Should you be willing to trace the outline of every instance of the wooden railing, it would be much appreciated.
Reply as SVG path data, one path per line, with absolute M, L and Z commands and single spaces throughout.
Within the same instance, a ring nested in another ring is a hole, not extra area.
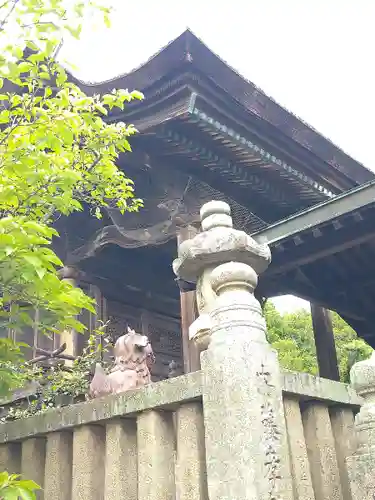
M 148 386 L 136 391 L 52 410 L 40 415 L 2 424 L 0 428 L 0 471 L 19 472 L 43 486 L 41 497 L 47 500 L 105 500 L 125 498 L 129 500 L 207 500 L 204 421 L 202 395 L 202 372 L 197 372 Z M 290 469 L 293 480 L 293 499 L 298 500 L 353 500 L 350 495 L 345 459 L 354 449 L 353 416 L 362 402 L 347 385 L 302 374 L 283 373 L 284 404 L 289 445 Z

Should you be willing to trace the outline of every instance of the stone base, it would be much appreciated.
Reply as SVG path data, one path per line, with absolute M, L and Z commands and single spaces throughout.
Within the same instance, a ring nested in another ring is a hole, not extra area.
M 348 458 L 347 462 L 350 484 L 351 492 L 353 500 L 374 500 L 375 496 L 375 476 L 374 472 L 375 464 L 375 453 L 366 453 L 368 454 L 355 455 Z
M 278 368 L 276 356 L 267 344 L 243 345 L 235 341 L 229 350 L 225 347 L 206 351 L 201 354 L 201 362 L 203 374 L 203 391 L 208 489 L 210 500 L 256 500 L 265 499 L 290 500 L 292 496 L 291 480 L 287 460 L 287 452 L 286 435 Z

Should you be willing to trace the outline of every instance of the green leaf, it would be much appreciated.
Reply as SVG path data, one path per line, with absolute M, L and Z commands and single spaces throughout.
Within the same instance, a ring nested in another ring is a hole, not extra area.
M 11 486 L 13 487 L 8 487 L 6 488 L 2 491 L 0 490 L 3 500 L 18 500 L 19 496 L 19 492 L 17 487 Z
M 25 62 L 21 62 L 18 66 L 18 69 L 20 73 L 22 73 L 29 72 L 32 68 L 33 67 L 32 63 L 31 63 L 27 61 L 23 61 Z
M 19 480 L 17 484 L 18 484 L 18 487 L 29 490 L 40 490 L 41 488 L 35 481 L 31 480 Z
M 106 12 L 103 17 L 104 17 L 104 22 L 106 27 L 109 28 L 110 28 L 111 24 L 110 18 L 108 14 Z
M 142 205 L 135 197 L 128 178 L 118 169 L 116 162 L 121 152 L 130 152 L 129 136 L 136 132 L 133 126 L 108 124 L 103 120 L 109 108 L 118 107 L 122 109 L 125 103 L 141 97 L 140 93 L 123 90 L 113 91 L 102 97 L 87 95 L 76 85 L 67 79 L 66 71 L 53 54 L 66 30 L 76 37 L 81 35 L 76 16 L 84 16 L 87 2 L 81 1 L 50 0 L 46 1 L 23 0 L 18 3 L 14 19 L 18 26 L 15 33 L 9 31 L 9 43 L 4 45 L 0 54 L 0 75 L 19 87 L 11 93 L 1 91 L 0 101 L 9 101 L 9 108 L 0 110 L 1 172 L 0 181 L 0 281 L 2 285 L 0 300 L 0 326 L 20 330 L 31 325 L 30 311 L 36 308 L 44 312 L 42 330 L 46 333 L 57 333 L 64 329 L 73 327 L 80 331 L 84 330 L 83 324 L 76 320 L 82 309 L 94 311 L 93 301 L 80 290 L 68 286 L 57 276 L 57 268 L 64 265 L 52 250 L 51 240 L 60 237 L 53 227 L 55 220 L 87 208 L 88 216 L 100 217 L 106 206 L 118 207 L 122 213 L 138 209 Z M 17 370 L 9 370 L 7 362 L 21 363 L 22 357 L 19 346 L 0 340 L 0 393 L 18 385 Z M 109 24 L 109 8 L 96 7 L 104 14 L 104 23 Z M 32 50 L 30 55 L 24 54 L 24 46 Z M 14 488 L 8 495 L 16 495 Z M 51 13 L 56 24 L 52 26 Z M 0 89 L 4 81 L 0 77 Z M 68 239 L 75 235 L 67 234 Z M 25 490 L 29 488 L 18 485 Z
M 131 97 L 135 99 L 143 100 L 144 98 L 144 94 L 141 92 L 135 90 L 131 92 Z
M 45 258 L 50 262 L 54 264 L 59 267 L 63 267 L 63 262 L 59 259 L 57 255 L 52 252 L 48 252 L 50 253 L 45 254 Z
M 26 261 L 36 268 L 38 268 L 38 269 L 42 267 L 42 262 L 38 256 L 34 255 L 29 254 L 31 255 L 24 255 L 24 260 Z
M 72 27 L 68 25 L 65 26 L 65 27 L 74 38 L 79 39 L 79 38 L 81 34 L 82 29 L 82 25 L 80 25 L 75 28 Z
M 8 482 L 9 478 L 9 475 L 7 471 L 3 471 L 5 472 L 0 472 L 0 488 L 3 487 L 4 484 Z
M 22 488 L 22 487 L 18 487 L 18 493 L 22 500 L 34 500 L 36 499 L 36 495 L 33 490 Z
M 4 110 L 0 112 L 0 124 L 8 123 L 9 121 L 10 116 L 10 112 L 8 110 Z
M 36 268 L 36 272 L 39 278 L 42 279 L 43 279 L 46 274 L 47 270 L 41 267 L 40 268 Z

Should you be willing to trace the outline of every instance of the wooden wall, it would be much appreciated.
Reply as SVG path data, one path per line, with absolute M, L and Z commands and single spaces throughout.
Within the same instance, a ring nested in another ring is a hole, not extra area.
M 143 309 L 133 307 L 113 301 L 107 301 L 107 311 L 109 324 L 108 331 L 113 338 L 116 338 L 127 331 L 128 326 L 138 332 L 141 332 L 148 336 L 152 345 L 156 359 L 152 372 L 152 376 L 154 381 L 166 378 L 168 374 L 168 365 L 173 360 L 180 364 L 182 363 L 182 349 L 181 344 L 180 321 L 174 318 L 172 318 Z
M 84 310 L 79 319 L 87 326 L 87 331 L 83 334 L 75 334 L 75 353 L 80 355 L 90 334 L 102 324 L 107 323 L 106 330 L 114 340 L 127 331 L 128 326 L 133 329 L 148 336 L 150 340 L 156 357 L 156 361 L 152 371 L 152 377 L 154 381 L 165 379 L 168 375 L 168 365 L 173 360 L 182 367 L 182 352 L 180 319 L 153 312 L 149 309 L 136 307 L 104 298 L 96 286 L 86 287 L 85 291 L 95 298 L 97 303 L 96 315 Z M 26 358 L 30 359 L 36 355 L 35 347 L 40 347 L 49 351 L 61 344 L 59 335 L 49 338 L 31 327 L 27 327 L 21 332 L 17 333 L 5 328 L 0 331 L 0 337 L 9 336 L 15 340 L 27 343 L 31 348 L 26 350 Z

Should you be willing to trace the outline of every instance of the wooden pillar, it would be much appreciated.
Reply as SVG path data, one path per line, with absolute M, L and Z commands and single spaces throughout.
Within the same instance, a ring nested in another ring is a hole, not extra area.
M 196 371 L 200 370 L 200 355 L 198 350 L 194 344 L 189 341 L 189 327 L 194 322 L 197 317 L 196 304 L 196 291 L 190 291 L 188 292 L 180 292 L 181 316 L 181 331 L 182 339 L 183 361 L 184 373 Z M 199 231 L 193 226 L 188 226 L 186 227 L 180 228 L 177 238 L 178 246 L 185 240 L 193 238 Z
M 319 372 L 319 376 L 332 380 L 339 381 L 340 379 L 337 356 L 334 337 L 332 324 L 332 320 L 330 311 L 320 306 L 311 303 L 311 313 L 316 349 Z
M 106 310 L 107 308 L 106 299 L 103 295 L 99 287 L 93 284 L 89 284 L 89 288 L 88 293 L 95 301 L 95 313 L 89 313 L 88 320 L 88 332 L 85 336 L 85 342 L 87 342 L 89 336 L 96 332 L 100 328 L 106 323 L 107 319 L 107 314 Z M 101 344 L 103 348 L 105 345 L 103 338 L 99 335 L 97 335 L 97 345 Z M 102 352 L 102 359 L 108 361 L 109 359 L 109 353 Z
M 78 347 L 79 341 L 78 334 L 74 329 L 64 330 L 64 331 L 60 333 L 59 345 L 66 343 L 67 347 L 64 353 L 70 355 L 74 356 L 78 355 Z M 61 279 L 71 283 L 73 286 L 77 286 L 78 279 L 79 275 L 79 271 L 73 267 L 66 266 L 60 271 Z M 65 362 L 68 365 L 73 363 L 70 361 L 65 361 Z

